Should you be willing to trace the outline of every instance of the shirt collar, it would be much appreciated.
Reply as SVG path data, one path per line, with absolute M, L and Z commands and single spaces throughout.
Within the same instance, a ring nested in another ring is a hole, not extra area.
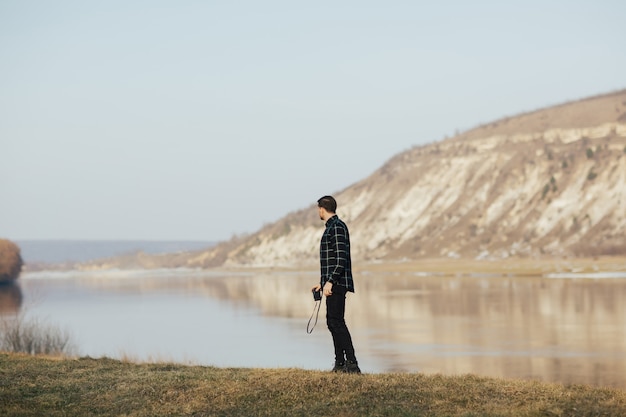
M 327 227 L 333 223 L 338 219 L 338 217 L 335 213 L 333 216 L 329 218 L 325 224 L 326 226 Z

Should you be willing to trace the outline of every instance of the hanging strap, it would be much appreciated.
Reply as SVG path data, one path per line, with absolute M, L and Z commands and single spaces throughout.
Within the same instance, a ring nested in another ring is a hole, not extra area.
M 312 333 L 317 323 L 318 319 L 319 312 L 321 304 L 321 298 L 320 300 L 316 300 L 315 303 L 312 314 L 308 322 L 307 327 L 307 333 L 310 334 Z M 310 327 L 310 325 L 314 315 L 315 315 L 315 321 L 312 327 Z

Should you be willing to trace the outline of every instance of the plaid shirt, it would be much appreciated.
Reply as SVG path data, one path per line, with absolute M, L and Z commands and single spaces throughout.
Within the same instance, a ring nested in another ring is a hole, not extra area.
M 351 267 L 350 244 L 349 232 L 346 224 L 335 215 L 326 221 L 326 228 L 321 238 L 320 247 L 321 285 L 323 286 L 328 280 L 334 285 L 340 285 L 346 288 L 349 292 L 354 292 L 354 286 Z

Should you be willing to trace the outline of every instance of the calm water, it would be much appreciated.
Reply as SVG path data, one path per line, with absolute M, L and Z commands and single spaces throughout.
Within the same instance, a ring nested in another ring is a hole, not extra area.
M 493 276 L 421 276 L 415 274 L 359 275 L 356 294 L 347 296 L 347 319 L 363 372 L 396 371 L 453 374 L 473 373 L 483 375 L 626 388 L 626 278 L 618 274 L 588 278 L 553 276 L 536 278 Z M 18 286 L 0 286 L 0 313 L 11 316 L 17 309 L 68 330 L 81 355 L 123 357 L 139 360 L 167 360 L 206 365 L 245 367 L 296 367 L 310 369 L 329 369 L 332 363 L 332 343 L 324 321 L 325 310 L 322 306 L 319 323 L 312 335 L 305 334 L 306 325 L 314 305 L 309 289 L 317 280 L 317 273 L 232 274 L 227 276 L 205 271 L 163 270 L 95 273 L 63 272 L 24 273 Z

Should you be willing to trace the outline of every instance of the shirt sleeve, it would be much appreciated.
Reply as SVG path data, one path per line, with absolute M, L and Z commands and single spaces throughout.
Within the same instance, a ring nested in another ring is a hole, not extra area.
M 343 275 L 346 267 L 348 250 L 347 243 L 347 235 L 345 229 L 337 225 L 333 226 L 333 232 L 329 240 L 334 250 L 332 251 L 335 257 L 335 261 L 333 266 L 331 269 L 331 273 L 329 279 L 333 284 L 338 283 Z

